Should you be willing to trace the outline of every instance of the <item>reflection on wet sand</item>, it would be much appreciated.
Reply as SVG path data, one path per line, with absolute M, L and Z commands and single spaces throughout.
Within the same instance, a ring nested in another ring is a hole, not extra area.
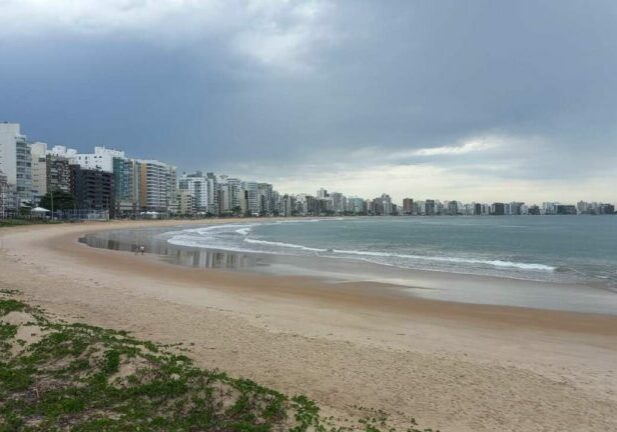
M 94 235 L 86 235 L 78 240 L 92 247 L 138 253 L 139 249 L 143 246 L 145 253 L 156 254 L 163 260 L 170 263 L 193 267 L 227 269 L 239 270 L 264 265 L 259 256 L 254 254 L 248 254 L 171 245 L 165 239 L 153 238 L 150 232 L 137 232 L 133 233 L 127 232 L 122 232 L 122 238 L 119 238 L 120 233 L 112 232 L 108 233 L 98 233 Z

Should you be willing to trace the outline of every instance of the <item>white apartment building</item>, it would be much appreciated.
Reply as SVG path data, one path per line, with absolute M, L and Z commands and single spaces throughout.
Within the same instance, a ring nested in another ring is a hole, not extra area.
M 16 123 L 9 123 L 5 122 L 0 124 L 0 172 L 2 172 L 6 179 L 6 183 L 15 185 L 17 182 L 17 143 L 18 139 L 25 139 L 20 130 L 20 124 Z
M 34 194 L 32 188 L 32 166 L 30 145 L 27 142 L 26 136 L 21 134 L 20 124 L 16 123 L 6 123 L 0 123 L 0 170 L 6 178 L 6 183 L 14 187 L 21 204 L 30 203 L 34 200 Z
M 114 158 L 125 158 L 125 152 L 96 146 L 93 154 L 73 154 L 69 156 L 72 162 L 79 165 L 82 169 L 101 170 L 107 172 L 113 173 Z M 68 149 L 69 152 L 73 149 Z
M 69 159 L 71 159 L 75 157 L 78 153 L 76 149 L 68 148 L 65 146 L 59 145 L 55 145 L 50 151 L 49 148 L 46 152 L 47 156 L 48 155 L 63 157 Z
M 192 204 L 196 213 L 206 213 L 208 210 L 208 190 L 207 181 L 200 171 L 193 174 L 183 174 L 178 183 L 178 186 L 181 191 L 186 191 L 193 197 Z

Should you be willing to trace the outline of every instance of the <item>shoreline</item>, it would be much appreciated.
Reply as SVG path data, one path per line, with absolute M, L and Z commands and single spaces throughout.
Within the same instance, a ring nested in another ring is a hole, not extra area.
M 617 294 L 610 288 L 590 282 L 559 282 L 502 276 L 438 270 L 405 268 L 358 260 L 317 256 L 300 256 L 198 246 L 170 245 L 164 240 L 152 240 L 152 236 L 156 236 L 168 230 L 150 232 L 142 238 L 138 234 L 142 227 L 135 230 L 113 230 L 115 235 L 107 237 L 106 230 L 87 234 L 90 239 L 82 242 L 93 248 L 108 250 L 117 253 L 126 253 L 137 242 L 145 241 L 148 256 L 158 257 L 161 264 L 219 272 L 237 272 L 271 278 L 272 286 L 279 285 L 283 278 L 298 278 L 304 282 L 313 282 L 313 287 L 327 285 L 329 290 L 336 290 L 345 285 L 360 294 L 378 297 L 384 293 L 367 293 L 366 290 L 397 290 L 396 294 L 403 300 L 411 296 L 417 301 L 435 301 L 478 306 L 488 306 L 586 314 L 617 316 Z M 232 281 L 237 285 L 246 285 L 246 281 L 241 278 Z M 224 220 L 207 224 L 214 226 L 225 225 Z M 106 247 L 106 242 L 112 242 L 114 247 Z M 213 264 L 217 258 L 224 263 Z M 186 228 L 178 226 L 178 232 Z M 243 219 L 239 225 L 246 225 Z M 256 225 L 261 221 L 250 223 Z M 131 237 L 132 241 L 124 240 Z M 456 291 L 450 288 L 456 286 Z
M 590 419 L 577 430 L 608 430 L 617 427 L 617 374 L 612 360 L 617 353 L 617 320 L 616 316 L 446 302 L 403 296 L 392 288 L 368 283 L 327 284 L 313 278 L 281 276 L 276 277 L 239 272 L 182 267 L 150 257 L 94 248 L 76 242 L 83 232 L 155 226 L 184 225 L 178 221 L 157 222 L 119 222 L 66 226 L 15 228 L 0 231 L 0 284 L 19 289 L 32 301 L 62 317 L 125 330 L 165 343 L 181 341 L 194 344 L 191 355 L 198 363 L 219 368 L 292 393 L 304 391 L 338 415 L 344 415 L 353 403 L 409 414 L 444 431 L 509 430 L 562 430 L 565 424 L 582 424 L 577 413 L 585 411 Z M 216 220 L 207 223 L 230 223 L 238 220 Z

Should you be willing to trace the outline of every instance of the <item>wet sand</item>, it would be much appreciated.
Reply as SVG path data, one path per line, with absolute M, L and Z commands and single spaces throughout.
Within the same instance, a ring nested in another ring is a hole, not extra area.
M 155 257 L 91 248 L 76 241 L 82 234 L 99 230 L 179 224 L 175 222 L 121 222 L 0 229 L 0 285 L 21 290 L 27 299 L 66 319 L 131 331 L 137 336 L 165 343 L 184 342 L 199 365 L 246 377 L 288 393 L 305 393 L 325 406 L 328 412 L 343 418 L 355 413 L 354 405 L 383 409 L 396 417 L 416 417 L 423 426 L 449 431 L 506 431 L 617 430 L 617 316 L 444 302 L 415 298 L 392 286 L 373 283 L 346 283 L 330 284 L 313 278 L 279 276 L 183 267 L 165 263 Z M 456 284 L 460 278 L 452 276 L 449 283 Z M 495 283 L 510 283 L 496 278 Z M 447 275 L 438 276 L 448 283 Z

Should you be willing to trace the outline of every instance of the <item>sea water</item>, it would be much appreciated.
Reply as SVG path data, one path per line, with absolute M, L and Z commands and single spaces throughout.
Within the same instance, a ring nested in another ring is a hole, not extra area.
M 540 216 L 462 217 L 390 217 L 267 219 L 248 219 L 244 222 L 168 228 L 149 228 L 101 232 L 86 236 L 81 240 L 91 246 L 130 251 L 140 244 L 167 262 L 188 266 L 263 272 L 271 274 L 312 276 L 331 281 L 369 281 L 394 286 L 413 295 L 430 299 L 587 312 L 617 314 L 617 216 Z
M 167 241 L 172 244 L 239 252 L 286 255 L 354 260 L 406 269 L 426 270 L 540 281 L 581 283 L 590 282 L 605 286 L 609 289 L 617 289 L 617 216 L 514 216 L 486 217 L 388 217 L 305 219 L 201 227 L 170 233 Z

